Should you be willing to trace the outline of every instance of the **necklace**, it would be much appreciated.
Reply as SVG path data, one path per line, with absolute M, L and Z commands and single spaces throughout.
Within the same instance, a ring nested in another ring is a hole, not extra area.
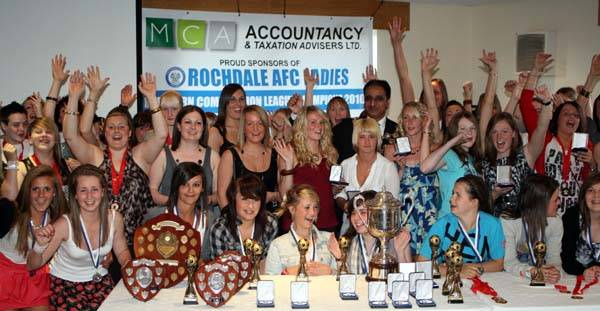
M 266 154 L 266 150 L 263 150 L 261 153 L 262 157 L 263 156 Z M 241 154 L 245 154 L 244 148 L 241 149 Z

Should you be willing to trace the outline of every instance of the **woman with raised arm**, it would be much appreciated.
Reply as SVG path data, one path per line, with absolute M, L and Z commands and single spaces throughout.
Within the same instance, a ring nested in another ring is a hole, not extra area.
M 154 202 L 159 205 L 165 205 L 171 192 L 171 182 L 175 168 L 179 163 L 188 162 L 192 162 L 200 164 L 203 168 L 206 181 L 204 191 L 207 196 L 209 205 L 217 203 L 217 171 L 220 159 L 218 153 L 207 146 L 208 132 L 208 126 L 206 126 L 206 117 L 204 112 L 201 108 L 194 106 L 185 106 L 179 112 L 174 120 L 175 125 L 173 130 L 172 143 L 169 148 L 166 144 L 152 165 L 150 172 L 150 189 Z
M 14 203 L 5 198 L 0 199 L 0 216 L 3 225 L 0 229 L 0 273 L 3 277 L 0 287 L 0 310 L 22 309 L 26 308 L 32 310 L 48 310 L 50 291 L 49 283 L 48 267 L 45 265 L 40 268 L 30 272 L 26 267 L 27 256 L 35 246 L 35 241 L 32 230 L 43 227 L 59 218 L 63 213 L 67 212 L 67 205 L 56 175 L 50 166 L 40 165 L 28 171 L 24 179 L 22 187 Z
M 485 272 L 498 272 L 503 270 L 503 266 L 505 253 L 504 248 L 505 239 L 501 224 L 499 219 L 489 214 L 491 203 L 488 190 L 483 179 L 477 176 L 468 175 L 458 179 L 455 184 L 451 200 L 451 213 L 439 219 L 430 230 L 426 239 L 428 242 L 431 236 L 436 235 L 440 238 L 440 250 L 442 254 L 448 249 L 452 242 L 461 243 L 464 262 L 460 277 L 467 278 L 477 277 Z M 431 251 L 429 243 L 423 243 L 416 261 L 431 260 Z M 446 265 L 444 264 L 439 267 L 442 274 L 446 274 Z
M 404 104 L 415 101 L 415 96 L 414 91 L 410 77 L 407 62 L 404 53 L 402 42 L 405 34 L 402 28 L 402 18 L 395 16 L 388 24 L 388 29 L 390 36 L 390 40 L 392 44 L 396 69 L 399 79 L 402 98 L 402 103 Z
M 252 105 L 244 108 L 240 120 L 240 130 L 237 145 L 223 152 L 218 171 L 219 175 L 217 189 L 219 204 L 222 208 L 231 203 L 229 202 L 226 194 L 230 183 L 234 180 L 241 177 L 252 174 L 258 177 L 264 185 L 267 192 L 265 204 L 268 211 L 272 212 L 280 197 L 277 191 L 278 170 L 277 169 L 277 155 L 270 146 L 271 141 L 268 129 L 268 118 L 266 112 L 260 107 L 256 105 Z
M 298 184 L 287 192 L 279 214 L 288 212 L 291 214 L 292 222 L 291 227 L 289 232 L 275 239 L 272 243 L 266 258 L 265 273 L 272 275 L 286 274 L 295 275 L 299 267 L 299 262 L 298 243 L 299 239 L 305 239 L 309 241 L 309 248 L 306 254 L 306 271 L 309 276 L 330 275 L 334 273 L 336 268 L 336 260 L 328 248 L 328 242 L 335 239 L 335 234 L 318 230 L 314 224 L 319 214 L 319 196 L 310 185 L 302 184 Z
M 233 83 L 227 85 L 222 89 L 219 100 L 218 115 L 214 127 L 209 128 L 208 145 L 212 150 L 219 151 L 219 155 L 222 155 L 224 151 L 235 145 L 239 140 L 240 120 L 242 111 L 246 106 L 246 93 L 242 86 L 238 84 Z
M 112 251 L 116 254 L 119 263 L 123 266 L 131 259 L 124 233 L 123 218 L 119 212 L 110 208 L 106 181 L 102 170 L 92 165 L 84 164 L 76 169 L 69 178 L 69 211 L 53 223 L 33 230 L 36 242 L 32 252 L 28 253 L 27 264 L 28 270 L 35 270 L 53 258 L 50 270 L 51 289 L 50 304 L 57 309 L 97 310 L 112 290 L 114 283 L 106 268 L 100 264 L 100 259 Z
M 519 197 L 518 219 L 501 219 L 502 225 L 506 240 L 504 264 L 504 269 L 514 275 L 530 279 L 535 273 L 536 258 L 534 252 L 534 247 L 539 240 L 546 244 L 546 252 L 542 269 L 545 280 L 553 285 L 561 279 L 562 264 L 560 255 L 563 232 L 563 225 L 561 219 L 557 217 L 556 211 L 558 204 L 558 183 L 550 177 L 539 175 L 533 175 L 525 178 Z
M 559 197 L 560 203 L 557 214 L 562 215 L 570 208 L 576 205 L 581 186 L 591 170 L 597 168 L 593 159 L 592 146 L 588 138 L 586 151 L 573 151 L 571 147 L 575 133 L 585 133 L 586 129 L 583 123 L 585 119 L 584 109 L 579 102 L 568 101 L 559 105 L 554 111 L 549 126 L 549 130 L 545 136 L 543 153 L 540 154 L 535 163 L 535 168 L 538 173 L 542 173 L 555 179 L 560 185 Z M 531 137 L 539 121 L 539 117 L 532 102 L 535 87 L 540 76 L 548 65 L 553 61 L 550 54 L 537 53 L 534 64 L 521 95 L 520 108 L 526 128 Z M 600 54 L 593 57 L 588 79 L 600 77 Z M 553 105 L 550 100 L 543 105 Z
M 274 147 L 279 155 L 279 163 L 278 167 L 282 170 L 279 181 L 279 192 L 283 195 L 296 184 L 306 184 L 311 185 L 318 195 L 320 203 L 320 216 L 316 222 L 317 229 L 334 232 L 339 224 L 333 199 L 333 188 L 329 180 L 331 166 L 337 163 L 338 154 L 332 143 L 332 133 L 330 125 L 324 113 L 317 106 L 306 106 L 301 111 L 294 125 L 292 143 L 288 144 L 280 140 L 275 142 Z M 284 218 L 282 225 L 284 231 L 289 230 L 290 220 Z
M 111 207 L 123 214 L 127 241 L 131 246 L 134 231 L 141 223 L 144 215 L 152 204 L 152 198 L 150 193 L 148 175 L 151 166 L 162 149 L 167 135 L 167 126 L 156 97 L 156 77 L 148 72 L 142 76 L 138 87 L 141 93 L 145 96 L 151 110 L 154 133 L 152 138 L 132 148 L 129 145 L 133 127 L 130 115 L 122 108 L 118 107 L 111 110 L 106 117 L 104 135 L 107 147 L 104 151 L 97 146 L 86 142 L 79 133 L 78 124 L 78 113 L 76 109 L 77 100 L 81 97 L 84 91 L 84 80 L 81 72 L 77 71 L 71 76 L 69 87 L 69 102 L 65 114 L 65 126 L 64 131 L 65 137 L 75 156 L 81 163 L 94 165 L 101 168 L 108 183 L 107 199 L 111 202 Z
M 29 170 L 40 165 L 46 165 L 52 168 L 57 177 L 60 186 L 66 185 L 66 181 L 69 171 L 67 164 L 62 158 L 58 141 L 59 137 L 58 130 L 52 119 L 44 117 L 33 120 L 35 121 L 28 127 L 28 133 L 33 149 L 33 154 L 22 161 L 19 161 L 17 170 L 11 169 L 7 169 L 2 185 L 2 195 L 10 200 L 15 200 L 25 176 Z M 4 146 L 5 157 L 9 161 L 16 161 L 18 159 L 15 148 L 8 144 Z
M 197 249 L 202 259 L 209 260 L 212 258 L 210 251 L 209 229 L 215 221 L 220 215 L 220 210 L 218 206 L 208 204 L 207 196 L 205 192 L 206 176 L 203 169 L 199 164 L 192 162 L 182 162 L 177 165 L 172 173 L 171 185 L 166 212 L 176 215 L 192 226 L 196 230 L 200 233 L 201 243 Z

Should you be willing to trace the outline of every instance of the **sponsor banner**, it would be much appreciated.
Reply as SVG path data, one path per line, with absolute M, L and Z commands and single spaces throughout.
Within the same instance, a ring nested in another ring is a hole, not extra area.
M 153 9 L 143 9 L 142 46 L 142 70 L 156 74 L 159 95 L 168 90 L 176 90 L 182 94 L 185 104 L 194 104 L 208 111 L 217 112 L 219 96 L 222 88 L 229 83 L 240 83 L 246 91 L 248 105 L 255 104 L 270 110 L 286 107 L 288 99 L 295 93 L 305 95 L 303 69 L 308 68 L 320 77 L 314 92 L 314 103 L 324 109 L 332 96 L 342 96 L 348 103 L 351 110 L 360 111 L 363 105 L 362 74 L 366 66 L 370 63 L 372 50 L 372 23 L 369 17 L 334 17 L 258 14 L 223 13 Z

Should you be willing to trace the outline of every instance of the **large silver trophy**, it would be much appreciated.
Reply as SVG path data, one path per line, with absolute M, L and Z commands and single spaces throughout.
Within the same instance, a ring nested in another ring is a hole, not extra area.
M 376 254 L 373 255 L 369 263 L 369 271 L 367 277 L 367 281 L 382 281 L 386 282 L 388 273 L 398 273 L 398 262 L 395 255 L 389 251 L 388 245 L 388 241 L 396 235 L 401 228 L 400 215 L 401 211 L 400 201 L 394 198 L 390 192 L 384 191 L 376 194 L 374 198 L 366 202 L 368 209 L 368 230 L 371 235 L 379 240 L 381 246 Z

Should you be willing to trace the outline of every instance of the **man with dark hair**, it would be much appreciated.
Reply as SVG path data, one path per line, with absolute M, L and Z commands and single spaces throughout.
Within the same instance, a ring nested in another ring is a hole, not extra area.
M 0 109 L 0 125 L 4 134 L 4 138 L 0 139 L 0 143 L 3 147 L 7 144 L 11 144 L 15 146 L 17 155 L 19 160 L 22 160 L 30 156 L 33 152 L 32 147 L 26 137 L 28 120 L 27 122 L 27 113 L 24 107 L 18 103 L 13 101 L 12 103 Z M 6 164 L 4 153 L 2 153 L 2 163 Z
M 364 110 L 360 117 L 367 116 L 374 119 L 378 122 L 382 136 L 387 133 L 391 134 L 395 132 L 398 124 L 386 117 L 389 108 L 391 95 L 391 88 L 387 81 L 374 79 L 367 82 L 363 88 L 364 98 Z M 352 141 L 353 125 L 352 118 L 348 118 L 343 120 L 333 128 L 333 143 L 339 154 L 338 163 L 340 163 L 345 159 L 350 157 L 356 153 L 352 146 Z

